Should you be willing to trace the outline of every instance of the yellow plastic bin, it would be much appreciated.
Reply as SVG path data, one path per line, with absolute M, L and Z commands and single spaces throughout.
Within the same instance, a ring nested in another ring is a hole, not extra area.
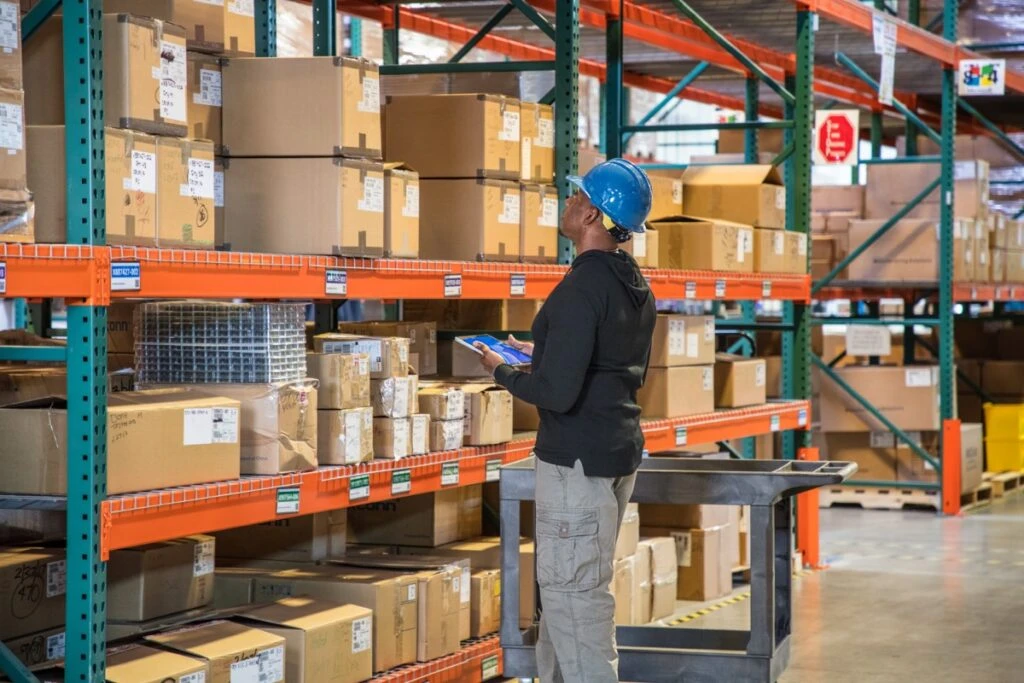
M 1024 470 L 1024 440 L 1015 439 L 1011 440 L 1006 440 L 986 438 L 986 470 L 990 472 L 1019 471 Z
M 1024 404 L 994 404 L 986 403 L 984 407 L 985 421 L 985 434 L 988 439 L 1003 441 L 1017 441 L 1024 440 Z

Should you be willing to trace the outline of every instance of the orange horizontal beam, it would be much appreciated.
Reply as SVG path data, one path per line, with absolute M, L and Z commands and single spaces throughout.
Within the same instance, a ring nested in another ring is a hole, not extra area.
M 106 305 L 109 301 L 110 256 L 107 248 L 66 245 L 0 244 L 0 263 L 3 267 L 4 291 L 0 292 L 0 297 L 35 299 L 63 297 L 73 304 Z
M 395 461 L 377 460 L 357 465 L 324 467 L 313 471 L 272 476 L 248 477 L 240 480 L 110 497 L 102 505 L 101 552 L 105 560 L 110 551 L 189 535 L 245 526 L 283 518 L 320 512 L 496 480 L 499 467 L 528 457 L 534 446 L 531 438 L 505 444 L 411 457 Z M 808 429 L 810 405 L 807 401 L 786 401 L 745 409 L 723 410 L 707 414 L 644 423 L 643 427 L 650 452 L 669 450 L 689 444 L 708 443 L 789 429 Z M 299 490 L 299 513 L 279 515 L 276 508 L 277 494 L 281 488 Z M 453 480 L 452 465 L 458 464 Z

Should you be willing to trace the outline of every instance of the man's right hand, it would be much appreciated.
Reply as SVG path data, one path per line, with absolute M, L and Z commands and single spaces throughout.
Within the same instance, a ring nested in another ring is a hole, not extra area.
M 532 357 L 534 346 L 533 342 L 524 342 L 516 339 L 511 333 L 508 337 L 507 343 L 512 347 L 525 354 Z

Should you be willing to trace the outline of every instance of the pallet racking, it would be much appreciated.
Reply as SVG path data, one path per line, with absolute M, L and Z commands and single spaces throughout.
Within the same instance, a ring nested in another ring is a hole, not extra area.
M 365 476 L 368 501 L 394 497 L 393 472 L 410 469 L 409 495 L 449 486 L 452 463 L 458 463 L 458 486 L 492 478 L 496 462 L 508 463 L 529 453 L 529 439 L 498 447 L 421 456 L 396 463 L 383 463 L 109 498 L 105 492 L 106 424 L 106 307 L 113 299 L 183 297 L 324 300 L 348 298 L 443 298 L 449 281 L 463 298 L 512 298 L 511 276 L 526 276 L 525 298 L 543 298 L 565 271 L 561 267 L 412 261 L 386 261 L 105 247 L 101 0 L 64 1 L 65 106 L 68 182 L 68 245 L 0 245 L 1 292 L 10 297 L 68 299 L 68 342 L 65 348 L 5 347 L 0 359 L 68 363 L 68 495 L 64 498 L 0 497 L 2 507 L 67 509 L 67 680 L 102 682 L 104 671 L 106 587 L 104 559 L 111 549 L 277 518 L 275 501 L 279 490 L 299 488 L 301 514 L 351 505 L 354 478 Z M 336 54 L 336 9 L 384 25 L 385 73 L 547 69 L 555 72 L 555 88 L 544 98 L 556 105 L 557 184 L 563 201 L 569 189 L 564 176 L 576 170 L 577 78 L 581 73 L 605 80 L 605 152 L 619 156 L 626 136 L 641 131 L 723 127 L 719 124 L 653 127 L 624 125 L 624 84 L 666 93 L 665 104 L 682 97 L 746 112 L 746 159 L 757 159 L 759 116 L 785 119 L 786 148 L 776 161 L 784 166 L 787 187 L 787 229 L 808 233 L 810 218 L 811 124 L 817 96 L 870 109 L 873 140 L 881 140 L 883 117 L 895 111 L 878 103 L 870 77 L 816 64 L 816 34 L 852 40 L 862 48 L 880 11 L 851 0 L 781 0 L 732 3 L 734 36 L 718 32 L 709 19 L 716 3 L 676 0 L 638 4 L 621 0 L 513 0 L 492 15 L 444 4 L 422 10 L 361 0 L 313 0 L 315 55 Z M 702 272 L 654 271 L 649 274 L 658 297 L 747 302 L 740 325 L 756 326 L 751 301 L 768 298 L 785 301 L 782 320 L 784 401 L 753 410 L 728 411 L 646 425 L 651 450 L 783 430 L 783 457 L 813 457 L 809 441 L 811 286 L 806 276 L 747 276 Z M 1014 300 L 1017 287 L 952 284 L 953 137 L 958 125 L 955 69 L 959 60 L 975 54 L 956 43 L 957 0 L 944 0 L 941 37 L 921 27 L 920 0 L 911 0 L 910 22 L 895 19 L 897 44 L 908 51 L 910 68 L 936 62 L 942 68 L 941 111 L 914 92 L 896 90 L 911 136 L 926 125 L 941 124 L 940 187 L 947 200 L 941 217 L 941 272 L 933 321 L 938 330 L 945 451 L 956 452 L 952 402 L 952 306 L 956 300 Z M 389 673 L 386 680 L 477 680 L 500 673 L 500 650 L 495 637 L 472 644 L 455 656 Z M 415 31 L 467 44 L 449 64 L 410 67 L 397 65 L 400 31 Z M 273 56 L 276 51 L 276 1 L 255 0 L 258 55 Z M 624 54 L 642 46 L 676 57 L 670 68 L 624 66 Z M 490 31 L 513 15 L 516 8 L 540 32 L 522 30 L 523 40 L 494 36 Z M 23 18 L 26 40 L 61 1 L 42 0 Z M 126 290 L 110 277 L 113 264 L 139 264 L 140 285 Z M 458 62 L 476 46 L 528 64 Z M 728 87 L 694 88 L 693 83 L 704 74 L 739 77 L 741 96 Z M 35 679 L 0 645 L 0 666 L 18 682 Z M 874 289 L 850 283 L 818 289 L 818 295 L 865 296 Z M 955 457 L 939 457 L 945 491 L 954 489 Z M 743 5 L 771 7 L 776 13 L 769 32 L 756 12 L 742 13 Z M 328 271 L 343 271 L 346 291 L 328 294 L 325 285 Z M 1024 93 L 1024 75 L 1009 73 L 1007 89 Z M 560 262 L 570 261 L 570 244 L 559 242 Z M 772 46 L 761 46 L 755 38 L 763 28 Z M 958 486 L 955 501 L 946 501 L 947 513 L 959 506 Z M 817 546 L 805 526 L 797 535 Z M 779 23 L 790 48 L 780 48 Z

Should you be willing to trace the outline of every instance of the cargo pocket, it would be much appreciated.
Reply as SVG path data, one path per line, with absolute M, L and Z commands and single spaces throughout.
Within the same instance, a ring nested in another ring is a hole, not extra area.
M 536 521 L 537 551 L 537 577 L 540 588 L 568 592 L 592 590 L 600 584 L 600 546 L 598 536 L 598 511 L 594 509 L 572 510 L 553 510 L 538 506 Z

